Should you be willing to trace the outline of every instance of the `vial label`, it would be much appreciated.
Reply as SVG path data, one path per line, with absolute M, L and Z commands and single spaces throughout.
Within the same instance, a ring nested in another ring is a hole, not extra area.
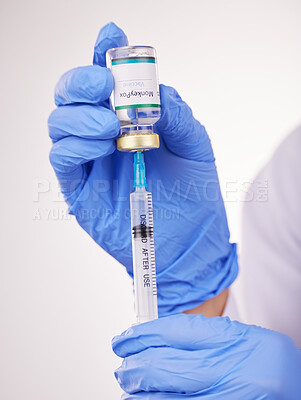
M 112 60 L 111 70 L 115 80 L 114 93 L 114 102 L 115 110 L 120 110 L 124 109 L 150 107 L 159 108 L 160 106 L 160 97 L 158 84 L 155 58 L 151 57 L 140 58 L 125 58 Z

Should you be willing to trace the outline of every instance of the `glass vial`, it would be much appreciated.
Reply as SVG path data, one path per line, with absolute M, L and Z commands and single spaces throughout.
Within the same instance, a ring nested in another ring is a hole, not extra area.
M 121 151 L 136 151 L 153 149 L 159 147 L 159 136 L 153 132 L 153 124 L 157 122 L 161 115 L 160 97 L 155 48 L 147 46 L 125 46 L 127 47 L 114 48 L 107 51 L 106 56 L 107 67 L 110 69 L 114 78 L 114 89 L 110 99 L 112 108 L 115 112 L 121 123 L 121 128 L 120 135 L 117 139 L 117 148 Z

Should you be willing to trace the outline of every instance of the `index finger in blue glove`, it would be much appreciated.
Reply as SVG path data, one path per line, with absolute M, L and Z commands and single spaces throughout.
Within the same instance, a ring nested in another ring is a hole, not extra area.
M 59 79 L 55 89 L 55 104 L 58 106 L 75 103 L 88 103 L 97 104 L 108 99 L 113 89 L 114 84 L 113 77 L 109 69 L 101 67 L 97 65 L 92 65 L 90 66 L 78 67 L 68 71 Z
M 184 318 L 166 317 L 165 321 L 172 321 L 176 324 L 166 324 L 161 325 L 151 323 L 143 324 L 146 332 L 140 332 L 141 336 L 136 336 L 136 341 L 144 343 L 144 339 L 148 340 L 149 335 L 157 340 L 149 340 L 150 345 L 147 349 L 125 358 L 123 365 L 116 373 L 118 379 L 122 387 L 129 392 L 136 392 L 156 390 L 160 392 L 175 392 L 193 398 L 207 398 L 230 399 L 237 398 L 250 400 L 269 397 L 274 398 L 297 399 L 300 392 L 300 384 L 301 362 L 300 351 L 292 340 L 287 336 L 277 332 L 255 326 L 234 322 L 224 318 L 207 318 L 200 315 L 188 315 Z M 165 346 L 159 347 L 163 336 Z M 178 342 L 184 340 L 183 346 Z M 199 317 L 201 322 L 196 322 Z M 208 320 L 209 325 L 204 324 Z M 157 336 L 158 327 L 160 328 Z M 190 347 L 188 342 L 190 338 Z
M 177 155 L 191 160 L 207 162 L 215 162 L 210 140 L 204 127 L 194 117 L 190 108 L 181 98 L 175 89 L 164 85 L 160 85 L 161 109 L 161 118 L 155 125 L 155 130 L 160 133 L 170 151 Z
M 209 360 L 202 357 L 202 351 L 188 351 L 176 349 L 168 347 L 160 347 L 158 348 L 150 348 L 142 352 L 131 356 L 124 359 L 122 365 L 115 372 L 115 376 L 122 389 L 126 392 L 131 394 L 139 391 L 154 392 L 152 391 L 165 392 L 172 392 L 189 394 L 196 393 L 212 385 L 212 377 L 207 374 L 206 368 Z M 195 378 L 192 371 L 197 371 Z M 170 381 L 175 376 L 178 378 Z M 214 364 L 213 358 L 210 363 Z
M 169 316 L 131 327 L 121 335 L 114 337 L 112 343 L 113 351 L 120 357 L 127 357 L 145 350 L 150 347 L 159 347 L 168 346 L 181 349 L 193 350 L 203 348 L 209 348 L 213 346 L 217 343 L 227 343 L 231 337 L 235 339 L 234 333 L 240 334 L 241 328 L 239 323 L 231 322 L 228 317 L 220 317 L 208 318 L 202 315 L 193 315 L 180 314 Z M 228 335 L 228 328 L 230 328 Z M 180 325 L 182 329 L 179 329 Z
M 76 136 L 88 139 L 110 139 L 114 138 L 118 135 L 120 127 L 120 122 L 116 115 L 111 111 L 103 107 L 84 104 L 78 105 L 69 105 L 57 108 L 53 111 L 49 117 L 48 121 L 49 135 L 53 142 L 55 142 L 67 136 Z
M 84 164 L 90 161 L 112 154 L 115 150 L 115 144 L 112 139 L 104 140 L 98 140 L 79 138 L 81 137 L 69 136 L 71 137 L 66 137 L 53 144 L 50 154 L 50 161 L 61 184 L 61 189 L 64 194 L 74 192 L 77 187 L 84 181 L 86 170 Z
M 116 25 L 112 21 L 106 25 L 101 29 L 99 33 L 94 47 L 94 51 L 93 64 L 102 66 L 106 66 L 106 51 L 111 48 L 127 46 L 128 44 L 128 40 L 124 32 Z

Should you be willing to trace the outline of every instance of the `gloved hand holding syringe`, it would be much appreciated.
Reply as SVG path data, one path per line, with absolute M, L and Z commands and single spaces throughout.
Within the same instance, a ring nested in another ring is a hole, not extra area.
M 121 151 L 134 152 L 134 186 L 135 190 L 130 196 L 132 239 L 133 267 L 135 302 L 135 307 L 137 323 L 143 323 L 158 318 L 157 292 L 154 235 L 152 197 L 151 193 L 146 190 L 146 181 L 144 157 L 142 151 L 159 148 L 159 136 L 153 132 L 153 124 L 160 119 L 160 99 L 155 50 L 151 47 L 141 46 L 127 46 L 108 50 L 106 55 L 107 65 L 111 70 L 114 80 L 114 89 L 111 96 L 111 106 L 121 122 L 121 134 L 117 139 L 117 148 Z

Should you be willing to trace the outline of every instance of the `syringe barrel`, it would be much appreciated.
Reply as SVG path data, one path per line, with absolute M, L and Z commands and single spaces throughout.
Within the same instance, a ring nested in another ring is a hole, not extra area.
M 136 187 L 136 191 L 130 194 L 131 212 L 132 236 L 133 264 L 135 300 L 135 311 L 138 324 L 158 318 L 157 294 L 156 277 L 155 252 L 154 245 L 153 224 L 152 197 L 151 193 L 147 192 L 144 187 Z

